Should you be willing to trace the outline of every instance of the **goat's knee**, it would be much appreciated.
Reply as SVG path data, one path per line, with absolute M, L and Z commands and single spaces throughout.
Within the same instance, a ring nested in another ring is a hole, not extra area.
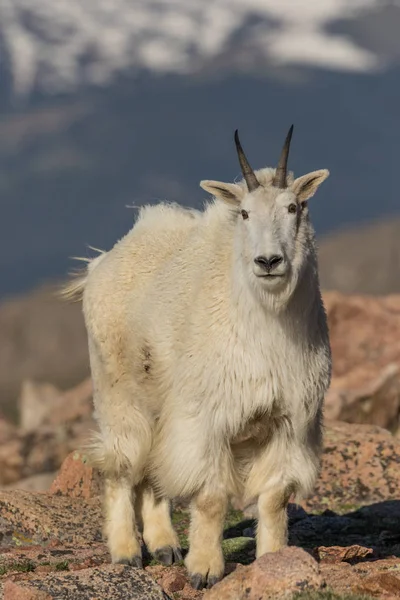
M 138 512 L 140 514 L 143 530 L 143 538 L 148 550 L 154 557 L 158 561 L 166 565 L 170 565 L 174 562 L 178 562 L 182 560 L 182 556 L 179 541 L 177 535 L 172 526 L 170 511 L 170 502 L 165 498 L 157 499 L 151 487 L 146 486 L 142 486 L 138 493 Z
M 106 478 L 105 482 L 104 499 L 104 510 L 105 514 L 104 531 L 113 563 L 125 563 L 133 566 L 142 567 L 141 548 L 135 521 L 134 501 L 131 481 L 125 477 L 120 477 L 116 478 Z
M 191 520 L 189 538 L 189 552 L 186 558 L 185 563 L 189 573 L 192 586 L 199 590 L 206 585 L 210 587 L 222 578 L 224 571 L 224 561 L 221 545 L 224 521 L 227 507 L 227 494 L 207 492 L 202 491 L 193 501 L 191 508 Z
M 293 486 L 288 486 L 284 488 L 277 488 L 266 491 L 260 494 L 258 501 L 258 511 L 259 513 L 257 531 L 257 540 L 256 557 L 258 558 L 268 552 L 274 552 L 286 546 L 288 541 L 288 526 L 287 507 L 290 497 L 294 490 Z

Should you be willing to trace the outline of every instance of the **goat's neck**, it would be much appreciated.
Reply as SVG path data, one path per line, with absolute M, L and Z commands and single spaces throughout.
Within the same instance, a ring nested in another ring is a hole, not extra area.
M 285 334 L 298 336 L 301 331 L 306 334 L 311 334 L 319 320 L 322 308 L 315 254 L 311 256 L 299 278 L 294 290 L 290 295 L 270 293 L 259 294 L 252 289 L 248 277 L 242 262 L 234 251 L 234 258 L 231 271 L 230 282 L 232 293 L 232 303 L 239 322 L 246 323 L 248 327 L 252 326 L 257 330 L 263 327 L 277 329 Z

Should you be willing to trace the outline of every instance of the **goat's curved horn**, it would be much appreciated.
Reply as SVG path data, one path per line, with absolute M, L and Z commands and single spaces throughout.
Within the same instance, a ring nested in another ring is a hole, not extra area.
M 291 125 L 285 140 L 282 150 L 281 154 L 273 181 L 273 186 L 283 189 L 287 187 L 286 177 L 287 175 L 287 166 L 290 147 L 291 140 L 293 131 L 293 125 Z
M 248 191 L 251 192 L 258 188 L 260 185 L 246 157 L 242 147 L 239 139 L 238 130 L 236 130 L 234 136 L 238 157 L 242 172 L 248 188 Z

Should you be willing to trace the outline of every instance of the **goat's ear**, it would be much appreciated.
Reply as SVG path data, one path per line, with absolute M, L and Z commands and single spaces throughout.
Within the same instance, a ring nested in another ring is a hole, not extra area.
M 300 202 L 306 201 L 315 194 L 317 190 L 322 183 L 329 175 L 329 171 L 325 169 L 309 173 L 296 179 L 290 187 L 292 191 L 296 194 Z
M 200 183 L 200 187 L 215 197 L 220 199 L 230 204 L 237 206 L 240 204 L 244 194 L 244 191 L 242 187 L 236 184 L 226 183 L 216 181 L 206 180 L 202 180 Z

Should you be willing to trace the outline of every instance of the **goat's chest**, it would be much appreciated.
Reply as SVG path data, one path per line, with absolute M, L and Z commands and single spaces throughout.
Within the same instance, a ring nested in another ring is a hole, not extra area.
M 237 335 L 220 342 L 216 341 L 208 350 L 208 354 L 204 358 L 205 371 L 203 371 L 202 384 L 198 388 L 200 395 L 198 399 L 205 412 L 213 415 L 213 425 L 233 436 L 245 427 L 257 432 L 262 415 L 262 420 L 275 412 L 286 414 L 290 412 L 296 390 L 296 382 L 305 377 L 305 373 L 300 373 L 301 369 L 294 359 L 294 349 L 281 338 L 275 343 L 267 336 L 260 334 L 253 335 L 251 340 L 241 338 Z

